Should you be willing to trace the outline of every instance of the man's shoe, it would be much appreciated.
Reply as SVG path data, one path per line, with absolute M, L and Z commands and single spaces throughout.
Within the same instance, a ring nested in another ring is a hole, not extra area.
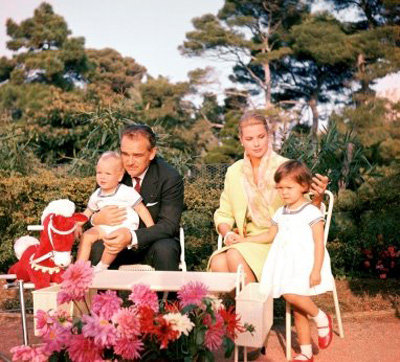
M 326 336 L 322 337 L 319 337 L 318 335 L 318 344 L 320 349 L 325 349 L 329 346 L 331 342 L 333 337 L 332 318 L 329 314 L 327 314 L 328 322 L 328 326 L 316 327 L 319 329 L 325 328 L 329 328 L 328 334 Z
M 295 359 L 295 358 L 290 361 L 291 362 L 303 362 L 301 361 L 307 362 L 305 361 L 309 362 L 313 362 L 313 355 L 309 358 L 305 355 L 301 353 L 298 355 L 296 356 L 302 356 L 306 358 L 304 359 Z

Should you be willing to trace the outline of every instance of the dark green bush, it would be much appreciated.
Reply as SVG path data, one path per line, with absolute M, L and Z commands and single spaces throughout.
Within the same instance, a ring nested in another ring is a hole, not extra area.
M 0 200 L 0 232 L 2 236 L 2 241 L 0 245 L 0 269 L 3 273 L 16 260 L 13 251 L 13 243 L 16 238 L 28 234 L 27 229 L 27 225 L 40 223 L 40 217 L 43 210 L 50 201 L 61 198 L 67 198 L 74 202 L 77 206 L 77 211 L 83 211 L 86 205 L 88 197 L 93 190 L 95 184 L 93 178 L 74 178 L 62 175 L 49 171 L 41 171 L 31 176 L 25 176 L 15 175 L 7 177 L 4 176 L 0 177 L 0 193 L 2 197 Z

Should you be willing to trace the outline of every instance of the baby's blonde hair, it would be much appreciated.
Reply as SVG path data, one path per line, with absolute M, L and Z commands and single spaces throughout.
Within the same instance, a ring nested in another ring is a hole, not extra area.
M 104 160 L 112 159 L 116 161 L 118 166 L 122 172 L 123 168 L 123 165 L 121 156 L 118 152 L 114 151 L 106 151 L 108 152 L 104 152 L 100 157 L 98 161 L 98 163 L 101 161 L 106 161 Z

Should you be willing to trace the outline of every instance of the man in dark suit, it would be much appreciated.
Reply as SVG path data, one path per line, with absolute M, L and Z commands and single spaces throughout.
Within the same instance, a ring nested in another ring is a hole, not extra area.
M 101 256 L 104 246 L 110 253 L 119 254 L 110 268 L 116 268 L 120 265 L 127 264 L 143 263 L 152 265 L 156 270 L 178 270 L 180 248 L 178 239 L 180 219 L 183 206 L 183 181 L 179 173 L 161 158 L 157 156 L 156 137 L 151 128 L 145 125 L 133 125 L 128 127 L 122 132 L 120 150 L 123 163 L 126 172 L 122 181 L 126 185 L 134 187 L 139 193 L 153 218 L 155 225 L 148 228 L 141 222 L 138 230 L 130 230 L 126 228 L 118 229 L 104 238 L 104 245 L 100 241 L 93 246 L 91 258 L 93 264 L 96 265 Z M 117 206 L 108 206 L 92 216 L 92 224 L 118 225 L 125 219 L 125 211 Z

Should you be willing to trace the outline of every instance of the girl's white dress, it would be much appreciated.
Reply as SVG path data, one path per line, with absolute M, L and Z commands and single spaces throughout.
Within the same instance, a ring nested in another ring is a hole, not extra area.
M 325 247 L 323 264 L 321 270 L 321 283 L 314 287 L 310 288 L 310 274 L 312 270 L 314 262 L 314 243 L 311 226 L 324 219 L 320 210 L 310 203 L 306 203 L 295 210 L 291 210 L 285 206 L 278 209 L 272 219 L 274 223 L 278 225 L 278 232 L 273 242 L 268 256 L 263 268 L 262 277 L 260 283 L 260 291 L 275 298 L 279 298 L 282 294 L 294 294 L 308 296 L 324 293 L 332 290 L 333 284 L 333 277 L 331 272 L 330 257 Z

